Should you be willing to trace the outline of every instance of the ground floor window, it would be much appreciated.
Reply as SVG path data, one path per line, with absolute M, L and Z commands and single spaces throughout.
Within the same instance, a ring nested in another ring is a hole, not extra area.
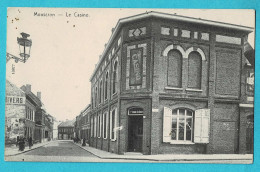
M 171 140 L 177 140 L 188 141 L 192 141 L 193 125 L 193 112 L 189 110 L 185 109 L 174 109 L 172 113 L 172 125 L 171 136 Z
M 107 113 L 104 113 L 103 116 L 103 138 L 106 139 L 107 137 L 107 122 L 108 116 L 107 118 Z
M 111 111 L 110 124 L 110 139 L 112 140 L 116 140 L 116 109 L 114 109 Z
M 192 143 L 190 144 L 197 143 L 209 143 L 210 120 L 210 109 L 198 109 L 194 111 L 189 109 L 181 108 L 173 109 L 173 110 L 167 107 L 164 107 L 163 129 L 163 142 L 167 142 L 173 144 L 178 144 L 183 143 L 187 144 Z

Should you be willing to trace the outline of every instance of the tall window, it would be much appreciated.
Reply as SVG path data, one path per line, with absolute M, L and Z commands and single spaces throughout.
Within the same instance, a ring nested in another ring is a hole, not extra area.
M 98 115 L 98 137 L 101 137 L 102 129 L 102 120 L 101 122 L 102 118 L 101 120 L 101 115 L 102 114 Z
M 105 78 L 105 89 L 104 87 L 105 91 L 104 89 L 105 93 L 105 101 L 108 97 L 108 75 L 109 75 L 107 71 Z
M 97 118 L 98 117 L 94 116 L 94 137 L 98 136 L 97 135 Z
M 91 137 L 95 136 L 94 135 L 94 120 L 93 115 L 90 120 L 91 122 Z
M 107 122 L 108 116 L 107 118 L 107 113 L 104 113 L 103 116 L 103 138 L 106 139 L 107 137 Z
M 116 109 L 114 109 L 113 111 L 112 109 L 110 120 L 110 138 L 111 140 L 115 140 L 116 139 L 116 135 L 115 131 L 116 133 L 115 127 L 116 129 Z
M 171 140 L 186 141 L 192 141 L 193 125 L 193 112 L 189 110 L 185 109 L 174 109 L 172 113 L 172 125 L 171 136 Z
M 113 91 L 112 92 L 113 94 L 116 93 L 117 89 L 116 86 L 117 88 L 117 76 L 118 78 L 117 69 L 117 61 L 116 61 L 113 68 Z
M 169 87 L 170 86 L 181 88 L 182 86 L 182 57 L 181 53 L 177 50 L 171 50 L 168 54 L 168 74 L 167 79 Z
M 103 102 L 102 101 L 102 88 L 103 84 L 102 86 L 102 81 L 100 82 L 99 95 L 99 103 Z
M 95 108 L 97 105 L 97 99 L 98 99 L 97 95 L 97 91 L 98 91 L 96 86 L 95 91 Z
M 198 52 L 194 51 L 190 53 L 188 59 L 188 88 L 201 89 L 201 84 L 202 66 L 202 60 L 201 56 Z

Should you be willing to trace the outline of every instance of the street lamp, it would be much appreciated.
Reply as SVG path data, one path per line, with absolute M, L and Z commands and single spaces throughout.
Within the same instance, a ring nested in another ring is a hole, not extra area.
M 30 35 L 26 33 L 23 32 L 21 33 L 22 37 L 17 37 L 17 42 L 19 46 L 20 54 L 19 54 L 21 58 L 15 56 L 9 53 L 6 53 L 6 64 L 10 59 L 14 59 L 16 63 L 19 61 L 24 62 L 25 64 L 26 60 L 30 57 L 30 51 L 32 43 L 32 40 L 28 39 L 28 38 Z

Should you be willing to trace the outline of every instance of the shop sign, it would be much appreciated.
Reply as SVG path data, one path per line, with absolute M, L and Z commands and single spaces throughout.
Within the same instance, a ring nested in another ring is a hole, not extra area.
M 133 108 L 129 109 L 129 115 L 143 115 L 143 109 L 141 108 Z
M 6 96 L 6 102 L 5 100 L 6 104 L 23 105 L 25 104 L 25 97 L 11 96 Z

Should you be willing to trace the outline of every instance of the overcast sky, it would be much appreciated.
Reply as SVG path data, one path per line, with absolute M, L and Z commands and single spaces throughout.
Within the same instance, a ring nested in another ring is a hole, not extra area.
M 187 16 L 247 26 L 251 27 L 255 27 L 254 10 L 199 10 L 153 9 L 103 9 L 73 8 L 67 9 L 63 8 L 9 8 L 7 20 L 7 52 L 18 56 L 19 50 L 17 42 L 17 38 L 21 32 L 29 33 L 32 40 L 31 57 L 26 63 L 16 63 L 11 59 L 7 64 L 6 73 L 8 79 L 19 87 L 26 84 L 31 84 L 33 94 L 40 90 L 42 93 L 42 100 L 48 113 L 60 120 L 73 119 L 90 103 L 90 92 L 91 85 L 89 80 L 97 62 L 104 49 L 104 46 L 108 41 L 111 35 L 111 29 L 116 26 L 117 21 L 122 18 L 150 11 L 155 11 Z M 55 17 L 44 17 L 34 16 L 34 12 L 43 13 L 55 14 Z M 254 46 L 254 33 L 251 33 L 249 37 L 250 44 Z M 79 14 L 88 14 L 88 17 L 74 17 L 75 12 Z M 11 65 L 15 63 L 15 74 L 12 74 Z

